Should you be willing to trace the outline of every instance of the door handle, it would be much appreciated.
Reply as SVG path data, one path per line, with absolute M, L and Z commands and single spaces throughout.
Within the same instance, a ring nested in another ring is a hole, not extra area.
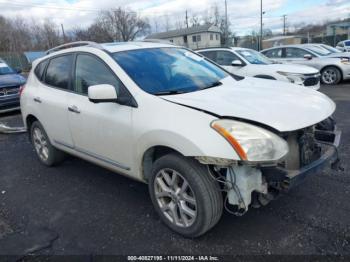
M 41 97 L 35 97 L 33 100 L 38 103 L 42 103 L 41 99 L 39 98 Z
M 77 106 L 73 105 L 68 107 L 68 111 L 79 114 L 80 112 L 80 111 Z

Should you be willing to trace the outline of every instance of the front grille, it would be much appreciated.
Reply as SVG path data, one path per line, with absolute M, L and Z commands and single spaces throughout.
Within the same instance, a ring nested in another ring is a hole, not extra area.
M 19 94 L 20 86 L 11 86 L 9 87 L 0 87 L 0 97 L 3 97 L 12 95 Z
M 320 76 L 315 76 L 317 77 L 313 76 L 315 77 L 309 77 L 304 80 L 304 86 L 312 86 L 317 85 L 320 81 Z

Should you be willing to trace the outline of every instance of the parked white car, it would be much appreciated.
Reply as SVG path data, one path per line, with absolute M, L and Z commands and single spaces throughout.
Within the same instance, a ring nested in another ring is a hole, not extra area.
M 228 48 L 219 48 L 201 49 L 196 52 L 210 59 L 218 64 L 231 73 L 241 76 L 246 77 L 246 76 L 283 81 L 305 86 L 312 89 L 318 90 L 320 86 L 320 74 L 318 70 L 314 68 L 306 66 L 300 66 L 274 63 L 269 59 L 257 51 L 250 49 L 234 47 Z
M 337 84 L 341 81 L 346 79 L 350 79 L 350 59 L 345 57 L 332 57 L 328 56 L 329 52 L 324 49 L 319 48 L 308 45 L 301 44 L 299 45 L 292 45 L 280 46 L 267 49 L 261 51 L 264 55 L 275 61 L 285 63 L 305 65 L 313 67 L 317 69 L 321 72 L 321 82 L 328 85 L 333 85 Z
M 88 42 L 78 42 L 58 47 L 49 51 L 48 55 L 34 62 L 25 88 L 21 90 L 21 107 L 23 119 L 39 160 L 46 166 L 56 165 L 64 159 L 65 153 L 71 154 L 137 180 L 147 183 L 153 205 L 164 223 L 175 231 L 187 237 L 196 237 L 205 233 L 219 221 L 224 207 L 239 215 L 245 213 L 251 205 L 255 207 L 266 204 L 281 192 L 287 190 L 302 179 L 337 159 L 337 151 L 340 135 L 330 117 L 336 108 L 334 102 L 325 95 L 305 87 L 295 88 L 294 84 L 251 78 L 238 80 L 218 66 L 187 49 L 165 44 L 140 42 L 100 44 Z
M 315 44 L 311 43 L 309 44 L 303 44 L 303 46 L 308 47 L 317 51 L 322 52 L 322 54 L 323 54 L 328 57 L 335 57 L 347 59 L 350 59 L 350 52 L 343 52 L 331 46 L 324 44 Z M 322 50 L 319 50 L 320 49 Z
M 350 52 L 350 40 L 347 40 L 339 42 L 336 46 L 337 49 L 343 52 Z

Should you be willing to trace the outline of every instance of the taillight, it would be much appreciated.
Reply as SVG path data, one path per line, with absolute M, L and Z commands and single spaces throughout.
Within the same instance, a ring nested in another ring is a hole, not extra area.
M 19 95 L 23 95 L 22 94 L 25 88 L 25 85 L 21 85 L 23 86 L 20 86 L 19 93 Z

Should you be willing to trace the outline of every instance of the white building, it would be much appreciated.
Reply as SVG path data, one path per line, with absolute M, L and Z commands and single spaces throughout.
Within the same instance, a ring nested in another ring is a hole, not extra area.
M 221 33 L 220 29 L 216 26 L 209 24 L 205 25 L 199 26 L 164 32 L 152 34 L 146 37 L 146 39 L 158 39 L 167 40 L 177 45 L 183 46 L 194 49 L 213 47 L 221 47 Z

